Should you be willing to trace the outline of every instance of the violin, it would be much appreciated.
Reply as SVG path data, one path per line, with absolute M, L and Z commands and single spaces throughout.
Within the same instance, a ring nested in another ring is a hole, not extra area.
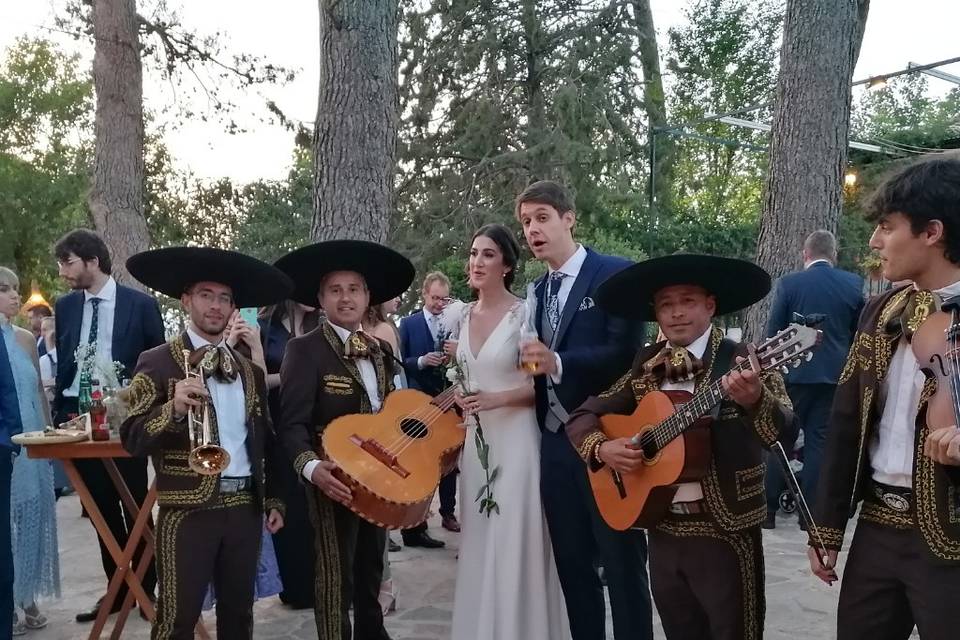
M 960 424 L 960 296 L 956 296 L 943 303 L 940 311 L 930 315 L 913 334 L 911 347 L 922 370 L 933 376 L 936 381 L 936 392 L 929 398 L 926 413 L 926 422 L 930 431 Z

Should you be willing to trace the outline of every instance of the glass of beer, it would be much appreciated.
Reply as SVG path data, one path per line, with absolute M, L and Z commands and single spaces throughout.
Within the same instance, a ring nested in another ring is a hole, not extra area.
M 534 361 L 524 361 L 522 354 L 523 347 L 540 339 L 535 326 L 536 308 L 536 295 L 534 283 L 529 283 L 527 287 L 527 294 L 524 303 L 524 321 L 520 328 L 520 341 L 519 339 L 520 353 L 518 356 L 520 367 L 532 374 L 536 374 L 539 369 L 539 364 Z

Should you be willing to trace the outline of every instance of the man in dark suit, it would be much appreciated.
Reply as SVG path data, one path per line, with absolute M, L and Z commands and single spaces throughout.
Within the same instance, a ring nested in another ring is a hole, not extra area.
M 56 301 L 55 309 L 58 364 L 53 410 L 55 423 L 60 424 L 77 412 L 81 371 L 74 355 L 79 344 L 94 345 L 97 367 L 109 367 L 114 362 L 122 363 L 123 369 L 118 378 L 130 377 L 142 352 L 164 343 L 164 327 L 157 303 L 154 298 L 140 291 L 117 284 L 111 276 L 111 259 L 106 245 L 96 233 L 85 229 L 77 229 L 63 236 L 54 247 L 60 274 L 73 291 Z M 134 517 L 125 507 L 102 463 L 97 460 L 79 460 L 76 465 L 104 518 L 122 549 L 134 524 Z M 137 503 L 142 503 L 147 493 L 147 459 L 141 458 L 114 459 L 118 468 Z M 100 539 L 102 564 L 108 581 L 117 567 L 108 550 Z M 143 580 L 144 589 L 152 595 L 156 582 L 155 566 L 152 561 Z M 78 623 L 96 619 L 100 601 L 89 610 L 76 615 Z M 122 591 L 113 605 L 118 612 L 126 592 Z M 100 375 L 95 371 L 85 371 L 92 379 Z M 135 567 L 140 554 L 141 548 L 133 561 Z
M 823 315 L 819 327 L 823 333 L 822 341 L 810 362 L 789 371 L 786 377 L 786 387 L 804 435 L 803 455 L 804 465 L 801 477 L 803 493 L 811 507 L 816 495 L 816 488 L 831 406 L 839 375 L 844 365 L 864 302 L 862 277 L 836 268 L 837 244 L 834 235 L 826 230 L 816 230 L 805 239 L 802 252 L 804 270 L 782 276 L 776 287 L 767 326 L 767 335 L 772 336 L 792 322 L 796 313 L 811 320 Z M 774 529 L 779 495 L 783 488 L 783 479 L 778 469 L 767 469 L 767 517 L 763 528 Z
M 516 213 L 534 257 L 547 263 L 550 272 L 536 282 L 537 310 L 536 325 L 540 340 L 525 344 L 521 352 L 524 364 L 536 367 L 535 387 L 537 415 L 542 431 L 541 458 L 541 493 L 567 609 L 573 640 L 599 640 L 605 637 L 605 608 L 603 588 L 594 564 L 602 563 L 610 597 L 615 637 L 619 640 L 640 640 L 652 638 L 652 610 L 646 566 L 646 538 L 641 530 L 621 532 L 609 528 L 599 515 L 589 487 L 585 466 L 563 430 L 569 415 L 590 396 L 599 394 L 628 371 L 642 332 L 642 323 L 629 326 L 626 321 L 610 316 L 594 304 L 594 291 L 605 279 L 631 264 L 625 259 L 598 254 L 575 242 L 572 231 L 576 219 L 571 198 L 561 185 L 547 180 L 531 184 L 517 199 Z
M 400 325 L 401 351 L 409 386 L 434 396 L 440 393 L 447 385 L 441 365 L 445 360 L 442 350 L 442 342 L 449 337 L 449 329 L 442 326 L 441 315 L 449 299 L 450 281 L 442 272 L 431 272 L 426 275 L 421 292 L 423 303 L 422 309 L 402 319 Z M 443 527 L 449 531 L 460 532 L 460 526 L 454 513 L 456 502 L 456 469 L 443 476 L 439 485 L 440 511 Z M 432 548 L 444 547 L 444 543 L 429 536 L 426 522 L 416 527 L 401 531 L 405 545 Z

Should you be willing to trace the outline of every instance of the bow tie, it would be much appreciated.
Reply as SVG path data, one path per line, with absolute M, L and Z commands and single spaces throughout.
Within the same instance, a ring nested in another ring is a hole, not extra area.
M 928 290 L 911 290 L 907 296 L 896 305 L 885 311 L 887 319 L 884 325 L 884 332 L 890 335 L 902 335 L 909 343 L 912 339 L 912 335 L 926 319 L 930 314 L 939 310 L 941 302 L 937 295 Z
M 346 341 L 344 347 L 344 357 L 353 359 L 362 358 L 367 358 L 380 353 L 380 344 L 373 338 L 361 331 L 356 331 L 351 334 Z
M 213 377 L 223 382 L 231 382 L 237 380 L 238 370 L 236 360 L 229 350 L 223 346 L 206 345 L 193 351 L 190 357 L 190 366 L 199 368 L 205 377 Z
M 645 363 L 643 368 L 646 372 L 662 382 L 680 383 L 694 380 L 695 376 L 703 370 L 703 362 L 683 347 L 672 347 L 666 346 L 656 356 Z

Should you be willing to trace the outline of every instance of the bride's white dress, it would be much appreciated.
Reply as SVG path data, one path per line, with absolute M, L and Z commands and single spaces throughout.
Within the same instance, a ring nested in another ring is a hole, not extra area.
M 569 637 L 568 622 L 540 496 L 540 436 L 534 407 L 505 407 L 481 412 L 480 419 L 489 450 L 490 468 L 501 467 L 492 487 L 500 513 L 482 514 L 474 500 L 486 480 L 477 455 L 474 420 L 470 418 L 461 462 L 460 513 L 462 528 L 454 606 L 452 640 L 560 640 Z M 470 342 L 469 307 L 465 310 L 459 333 L 458 357 L 465 363 L 470 390 L 500 391 L 533 384 L 517 367 L 522 308 L 521 304 L 505 316 L 476 353 Z

